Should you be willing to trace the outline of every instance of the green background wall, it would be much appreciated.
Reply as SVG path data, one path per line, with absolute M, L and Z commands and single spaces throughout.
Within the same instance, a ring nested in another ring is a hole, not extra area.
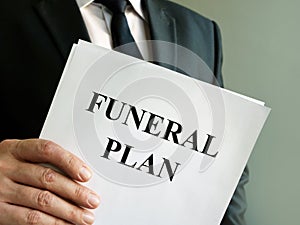
M 295 225 L 300 224 L 300 182 L 299 169 L 300 151 L 299 144 L 300 136 L 299 127 L 300 103 L 299 99 L 300 69 L 300 0 L 254 0 L 250 1 L 226 0 L 173 0 L 216 21 L 221 28 L 223 40 L 224 60 L 223 72 L 226 87 L 237 92 L 265 101 L 267 106 L 271 107 L 272 111 L 253 152 L 248 164 L 250 169 L 250 182 L 247 186 L 248 209 L 246 216 L 249 225 Z

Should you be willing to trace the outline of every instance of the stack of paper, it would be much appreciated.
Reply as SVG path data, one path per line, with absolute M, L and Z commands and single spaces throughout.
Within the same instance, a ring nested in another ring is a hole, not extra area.
M 96 224 L 107 225 L 196 225 L 200 224 L 211 225 L 219 224 L 227 207 L 251 152 L 270 110 L 261 102 L 183 75 L 150 63 L 112 51 L 81 41 L 78 45 L 74 45 L 67 63 L 43 129 L 41 138 L 53 140 L 81 158 L 94 170 L 94 175 L 88 186 L 98 192 L 101 197 L 101 205 L 96 211 Z

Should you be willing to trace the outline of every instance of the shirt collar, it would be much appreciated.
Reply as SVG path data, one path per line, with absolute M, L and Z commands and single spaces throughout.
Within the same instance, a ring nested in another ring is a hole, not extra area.
M 139 16 L 141 16 L 145 21 L 146 19 L 145 15 L 142 9 L 141 2 L 141 0 L 129 0 L 129 1 L 136 12 Z M 77 3 L 79 7 L 80 8 L 84 7 L 88 5 L 94 1 L 92 0 L 76 0 Z
M 94 1 L 92 0 L 76 0 L 77 4 L 79 8 L 82 8 L 88 5 Z

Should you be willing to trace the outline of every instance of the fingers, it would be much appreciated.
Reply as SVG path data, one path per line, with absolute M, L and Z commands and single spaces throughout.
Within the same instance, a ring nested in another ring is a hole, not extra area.
M 17 171 L 12 171 L 8 176 L 15 182 L 23 184 L 41 189 L 48 190 L 60 196 L 65 199 L 69 200 L 77 205 L 87 208 L 95 208 L 100 204 L 100 200 L 97 194 L 89 189 L 71 180 L 51 169 L 47 168 L 37 165 L 27 163 L 23 163 L 18 166 Z
M 21 225 L 26 224 L 69 224 L 88 225 L 93 223 L 93 214 L 84 208 L 96 208 L 99 204 L 99 198 L 94 192 L 73 180 L 85 182 L 91 177 L 91 171 L 81 160 L 58 145 L 49 141 L 37 139 L 32 139 L 28 140 L 12 140 L 0 142 L 0 225 L 15 224 Z M 66 176 L 49 168 L 47 168 L 35 163 L 48 163 L 60 169 L 66 173 Z
M 91 171 L 85 163 L 77 157 L 64 149 L 58 145 L 50 141 L 39 139 L 28 139 L 26 140 L 12 141 L 9 146 L 10 151 L 17 159 L 30 162 L 45 163 L 49 163 L 57 167 L 63 171 L 69 176 L 74 179 L 79 181 L 84 182 L 90 179 L 92 175 Z
M 69 223 L 60 219 L 50 216 L 42 212 L 35 210 L 22 207 L 1 202 L 0 203 L 0 225 L 32 225 L 71 225 L 71 223 Z
M 75 206 L 52 193 L 48 191 L 38 189 L 31 187 L 18 184 L 14 184 L 14 191 L 10 192 L 9 196 L 4 196 L 10 201 L 6 201 L 12 204 L 22 206 L 28 208 L 34 209 L 60 219 L 73 223 L 73 224 L 84 225 L 92 224 L 94 220 L 93 214 L 87 210 L 81 208 L 77 206 Z

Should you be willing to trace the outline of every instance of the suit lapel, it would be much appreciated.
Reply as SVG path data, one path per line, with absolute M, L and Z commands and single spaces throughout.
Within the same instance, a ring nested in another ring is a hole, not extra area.
M 90 39 L 79 9 L 75 0 L 42 0 L 34 6 L 38 14 L 41 18 L 51 34 L 53 38 L 55 43 L 60 51 L 62 55 L 65 59 L 67 58 L 73 43 L 77 43 L 78 39 L 82 39 L 90 42 Z
M 177 56 L 176 51 L 177 38 L 176 21 L 168 12 L 162 1 L 156 0 L 142 0 L 144 10 L 146 11 L 148 16 L 151 39 L 153 40 L 164 41 L 162 42 L 158 42 L 157 45 L 154 41 L 153 48 L 153 53 L 154 61 L 158 62 L 158 64 L 169 68 L 170 69 L 176 69 Z M 169 42 L 164 44 L 163 42 Z

